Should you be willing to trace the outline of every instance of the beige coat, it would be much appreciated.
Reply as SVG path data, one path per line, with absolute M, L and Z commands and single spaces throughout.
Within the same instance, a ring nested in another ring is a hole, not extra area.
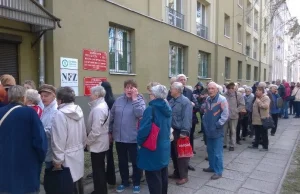
M 229 107 L 229 119 L 234 120 L 240 119 L 239 118 L 239 112 L 242 112 L 240 111 L 245 110 L 245 100 L 242 94 L 238 92 L 237 92 L 233 94 L 229 94 L 231 93 L 227 92 L 223 95 L 226 97 Z
M 51 134 L 51 143 L 53 154 L 53 161 L 58 164 L 61 164 L 65 167 L 69 167 L 70 169 L 73 180 L 74 183 L 84 176 L 84 150 L 86 138 L 86 131 L 84 119 L 82 109 L 77 105 L 71 103 L 69 104 L 63 104 L 58 107 L 58 111 L 54 117 L 52 129 Z
M 86 143 L 88 147 L 87 148 L 90 152 L 97 153 L 104 152 L 108 150 L 109 148 L 109 135 L 108 131 L 109 123 L 109 110 L 108 106 L 105 101 L 104 98 L 100 98 L 96 100 L 95 100 L 90 103 L 91 109 L 91 111 L 89 115 L 87 127 L 87 131 L 88 137 Z
M 262 125 L 261 118 L 266 118 L 270 116 L 269 112 L 270 106 L 270 101 L 269 97 L 265 94 L 260 98 L 256 98 L 256 99 L 253 105 L 252 120 L 252 124 L 255 125 Z M 260 110 L 260 115 L 259 112 L 259 108 Z
M 294 96 L 295 96 L 295 101 L 300 101 L 300 87 L 295 87 L 293 90 L 291 95 Z

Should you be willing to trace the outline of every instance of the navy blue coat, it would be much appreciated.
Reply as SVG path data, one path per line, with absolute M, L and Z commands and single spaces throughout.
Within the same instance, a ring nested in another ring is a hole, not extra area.
M 47 150 L 47 138 L 42 124 L 36 112 L 31 107 L 23 106 L 13 110 L 6 118 L 0 127 L 0 192 L 15 194 L 22 194 L 39 191 L 40 183 L 40 177 L 41 169 Z M 13 107 L 18 104 L 9 104 L 1 108 L 0 109 L 0 119 Z
M 170 107 L 167 102 L 161 99 L 157 99 L 150 101 L 149 105 L 144 112 L 142 120 L 141 120 L 137 138 L 137 142 L 139 146 L 137 161 L 137 166 L 141 169 L 148 171 L 156 171 L 168 166 L 170 158 L 170 137 L 171 119 L 172 111 Z M 154 122 L 160 129 L 157 141 L 157 148 L 155 151 L 151 151 L 141 146 L 146 140 L 150 133 L 152 122 L 152 108 L 154 108 Z

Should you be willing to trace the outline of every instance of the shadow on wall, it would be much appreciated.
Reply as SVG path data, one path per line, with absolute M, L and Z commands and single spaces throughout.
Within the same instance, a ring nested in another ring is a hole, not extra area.
M 87 122 L 90 111 L 90 107 L 88 103 L 90 102 L 90 98 L 87 96 L 78 96 L 77 98 L 76 96 L 75 103 L 77 104 L 81 107 L 84 114 L 84 117 L 86 124 Z M 144 98 L 147 105 L 148 105 L 149 99 L 149 95 L 145 94 L 142 94 Z M 117 95 L 114 95 L 115 99 L 117 99 L 121 94 Z

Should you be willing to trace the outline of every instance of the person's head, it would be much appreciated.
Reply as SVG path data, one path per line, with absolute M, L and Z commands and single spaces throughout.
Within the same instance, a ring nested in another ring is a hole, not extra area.
M 278 86 L 277 85 L 273 85 L 273 84 L 269 86 L 270 91 L 275 94 L 277 92 L 278 88 Z
M 265 89 L 267 86 L 265 82 L 259 82 L 258 86 L 256 87 L 261 87 Z
M 37 90 L 31 89 L 27 89 L 25 93 L 24 102 L 25 105 L 38 105 L 38 103 L 39 103 L 41 99 L 39 94 Z
M 168 89 L 163 85 L 155 85 L 157 86 L 153 86 L 149 91 L 149 94 L 150 100 L 159 99 L 166 99 L 168 94 Z
M 235 92 L 236 87 L 235 83 L 232 82 L 230 83 L 226 86 L 228 92 L 232 94 L 233 93 Z
M 3 74 L 5 75 L 0 76 L 0 82 L 1 84 L 5 89 L 7 91 L 9 87 L 16 85 L 16 83 L 15 78 L 11 75 L 7 74 Z
M 132 98 L 132 93 L 134 88 L 137 88 L 137 84 L 135 80 L 131 79 L 127 80 L 124 82 L 124 90 L 126 97 L 131 98 Z
M 256 91 L 255 94 L 256 92 L 256 97 L 260 98 L 261 97 L 262 97 L 265 91 L 265 88 L 263 87 L 257 87 Z
M 295 82 L 291 82 L 291 86 L 295 86 Z
M 253 91 L 251 87 L 246 87 L 245 91 L 246 95 L 250 95 L 252 92 Z
M 276 85 L 280 85 L 281 84 L 281 80 L 279 79 L 276 80 Z
M 55 100 L 56 96 L 56 88 L 54 86 L 46 84 L 45 84 L 41 86 L 38 91 L 39 91 L 39 93 L 41 97 L 42 103 L 47 107 L 49 105 Z
M 172 85 L 175 81 L 176 83 L 177 77 L 176 76 L 172 77 L 170 79 L 170 85 Z
M 0 87 L 0 102 L 4 102 L 6 99 L 7 93 L 5 89 L 1 84 Z
M 222 86 L 217 84 L 217 88 L 219 93 L 222 94 L 223 94 L 223 87 Z
M 285 84 L 286 82 L 286 80 L 284 78 L 282 81 L 282 84 Z
M 208 95 L 212 98 L 216 96 L 219 91 L 218 88 L 217 84 L 214 82 L 210 82 L 207 87 L 208 93 Z
M 106 91 L 105 100 L 112 99 L 114 98 L 112 90 L 112 87 L 110 83 L 106 81 L 102 82 L 101 81 L 101 85 L 105 90 Z
M 160 85 L 158 82 L 150 82 L 149 84 L 148 82 L 147 89 L 150 93 L 151 92 L 151 88 L 155 86 Z
M 25 80 L 23 85 L 25 85 L 23 86 L 27 89 L 34 89 L 35 90 L 36 89 L 36 85 L 34 81 L 32 80 Z
M 66 104 L 70 103 L 74 103 L 75 101 L 75 94 L 74 90 L 70 87 L 61 87 L 56 90 L 56 97 L 58 105 L 66 103 Z
M 245 94 L 245 89 L 241 87 L 242 88 L 238 88 L 238 92 L 242 94 Z
M 198 82 L 195 87 L 198 91 L 199 90 L 203 89 L 203 85 L 202 82 Z
M 178 82 L 174 82 L 171 87 L 170 93 L 171 91 L 171 96 L 176 98 L 182 94 L 183 92 L 184 87 L 182 83 Z
M 183 84 L 183 86 L 186 86 L 187 81 L 187 77 L 183 74 L 179 74 L 178 76 L 177 74 L 177 82 L 179 82 Z
M 106 89 L 105 91 L 104 87 L 100 86 L 94 86 L 96 87 L 93 87 L 89 90 L 91 91 L 91 95 L 90 97 L 92 101 L 97 99 L 100 98 L 105 97 L 106 93 Z
M 24 98 L 26 89 L 22 86 L 18 85 L 13 86 L 9 87 L 8 92 L 8 102 L 11 103 L 18 103 L 23 104 L 24 102 Z

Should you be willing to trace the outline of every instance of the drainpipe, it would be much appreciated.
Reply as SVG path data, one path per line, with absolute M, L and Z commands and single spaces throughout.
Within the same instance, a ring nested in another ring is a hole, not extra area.
M 44 84 L 45 82 L 45 50 L 44 46 L 45 40 L 44 42 L 44 37 L 43 35 L 40 39 L 39 48 L 39 84 L 40 86 Z M 39 0 L 39 2 L 43 7 L 44 5 L 44 0 Z
M 260 20 L 259 35 L 259 70 L 258 75 L 259 73 L 258 81 L 261 81 L 262 63 L 262 56 L 261 58 L 262 52 L 262 33 L 263 29 L 261 28 L 263 28 L 262 21 L 262 10 L 263 12 L 262 4 L 262 0 L 260 2 Z M 265 81 L 267 80 L 262 80 Z

